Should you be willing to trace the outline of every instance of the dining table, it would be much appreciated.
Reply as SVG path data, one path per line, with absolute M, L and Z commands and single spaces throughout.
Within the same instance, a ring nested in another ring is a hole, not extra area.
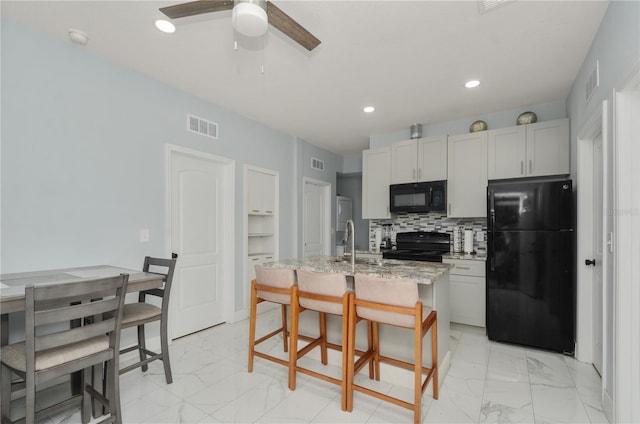
M 90 266 L 25 272 L 5 274 L 0 274 L 0 347 L 9 344 L 10 320 L 17 319 L 24 321 L 24 314 L 14 314 L 25 310 L 25 288 L 30 285 L 37 286 L 86 281 L 115 276 L 122 274 L 129 274 L 127 292 L 131 293 L 163 287 L 164 275 L 108 265 L 96 265 Z M 72 392 L 77 392 L 80 386 L 78 376 L 74 376 L 72 380 Z M 13 337 L 22 338 L 25 334 L 17 334 Z M 99 412 L 94 405 L 94 413 Z

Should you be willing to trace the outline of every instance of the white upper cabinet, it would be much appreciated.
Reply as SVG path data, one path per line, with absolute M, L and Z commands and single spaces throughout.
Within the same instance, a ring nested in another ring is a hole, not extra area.
M 417 181 L 417 140 L 416 139 L 393 143 L 391 147 L 391 184 L 397 184 L 408 183 Z
M 447 135 L 424 138 L 418 140 L 418 149 L 417 153 L 418 163 L 418 181 L 439 181 L 447 179 Z
M 447 177 L 447 136 L 440 136 L 416 139 L 393 143 L 391 147 L 391 184 L 398 184 L 415 182 L 420 181 L 434 181 L 445 180 Z
M 448 217 L 486 217 L 487 156 L 487 142 L 488 138 L 487 131 L 454 136 L 448 137 L 448 176 L 447 187 Z
M 548 121 L 527 125 L 527 171 L 529 176 L 557 175 L 570 173 L 570 152 L 569 119 L 559 119 L 561 120 Z
M 276 195 L 276 176 L 272 174 L 251 169 L 247 171 L 247 208 L 249 214 L 274 214 Z
M 362 219 L 386 219 L 390 218 L 389 203 L 389 187 L 391 179 L 391 150 L 388 146 L 384 148 L 367 150 L 363 151 L 362 192 Z
M 493 130 L 488 131 L 488 179 L 498 179 L 568 174 L 570 170 L 569 153 L 570 155 L 569 124 L 568 118 Z

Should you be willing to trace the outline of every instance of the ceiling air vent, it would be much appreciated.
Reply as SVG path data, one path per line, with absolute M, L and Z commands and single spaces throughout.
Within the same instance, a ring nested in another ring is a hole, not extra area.
M 600 61 L 596 60 L 596 64 L 589 77 L 586 83 L 586 88 L 585 90 L 586 94 L 586 102 L 588 102 L 596 90 L 599 86 L 599 62 Z
M 193 115 L 187 114 L 187 130 L 189 131 L 215 139 L 218 139 L 218 124 Z
M 312 157 L 311 160 L 311 168 L 322 171 L 324 170 L 324 162 L 321 160 Z

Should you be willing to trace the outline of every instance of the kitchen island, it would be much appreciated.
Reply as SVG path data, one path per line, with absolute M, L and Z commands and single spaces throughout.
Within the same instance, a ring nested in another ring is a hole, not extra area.
M 387 278 L 409 278 L 417 280 L 420 298 L 425 305 L 434 308 L 438 314 L 438 360 L 439 382 L 441 386 L 450 365 L 449 335 L 449 264 L 385 259 L 356 259 L 355 273 L 372 275 Z M 353 275 L 351 262 L 342 258 L 318 256 L 300 259 L 286 260 L 264 264 L 267 268 L 285 268 L 317 272 L 332 272 L 344 274 L 347 278 L 350 289 L 353 289 Z M 412 332 L 408 330 L 383 324 L 380 329 L 380 347 L 382 354 L 413 362 L 414 349 Z M 413 372 L 382 364 L 381 379 L 390 383 L 413 388 Z M 318 334 L 318 313 L 302 313 L 300 319 L 300 333 L 313 336 Z M 329 341 L 341 344 L 341 329 L 340 318 L 333 316 L 327 316 L 327 330 Z M 366 350 L 366 325 L 360 324 L 357 328 L 357 349 Z M 423 366 L 431 366 L 430 336 L 424 337 Z M 328 356 L 330 363 L 339 366 L 341 362 L 338 352 L 330 352 L 336 354 Z M 313 358 L 320 358 L 309 354 Z

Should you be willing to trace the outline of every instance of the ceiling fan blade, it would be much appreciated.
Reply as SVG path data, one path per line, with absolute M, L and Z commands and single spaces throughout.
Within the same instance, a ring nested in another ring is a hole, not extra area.
M 319 45 L 321 41 L 271 2 L 272 1 L 267 1 L 267 8 L 268 22 L 289 37 L 310 51 Z
M 233 0 L 199 0 L 165 7 L 158 9 L 169 18 L 173 19 L 220 11 L 229 10 L 233 8 L 234 4 Z

